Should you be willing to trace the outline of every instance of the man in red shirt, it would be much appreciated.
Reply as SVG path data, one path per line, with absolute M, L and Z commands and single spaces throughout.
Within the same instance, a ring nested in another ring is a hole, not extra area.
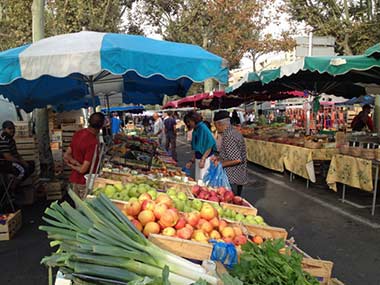
M 67 165 L 71 167 L 72 171 L 69 179 L 72 184 L 73 191 L 81 198 L 84 199 L 86 195 L 86 181 L 84 175 L 89 172 L 95 151 L 98 145 L 98 134 L 103 127 L 105 122 L 105 116 L 101 113 L 93 113 L 89 119 L 89 127 L 78 131 L 74 135 L 71 143 L 64 155 L 64 160 Z
M 374 130 L 374 126 L 371 116 L 370 118 L 371 109 L 372 109 L 370 105 L 369 104 L 365 104 L 362 108 L 362 111 L 355 117 L 354 118 L 351 124 L 352 130 L 354 131 L 359 131 L 357 132 L 364 131 L 362 130 L 368 128 L 369 131 L 373 132 Z

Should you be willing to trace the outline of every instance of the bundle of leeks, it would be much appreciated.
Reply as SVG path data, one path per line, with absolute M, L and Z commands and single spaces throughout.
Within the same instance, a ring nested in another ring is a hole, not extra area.
M 65 272 L 81 274 L 111 279 L 118 281 L 129 282 L 147 276 L 154 278 L 160 277 L 165 266 L 169 267 L 169 280 L 172 285 L 182 285 L 194 283 L 198 280 L 204 280 L 211 284 L 217 284 L 217 278 L 206 273 L 205 269 L 200 266 L 160 248 L 152 243 L 141 234 L 121 211 L 103 194 L 91 200 L 83 201 L 73 192 L 69 191 L 70 196 L 76 204 L 76 210 L 66 202 L 59 204 L 55 202 L 46 210 L 43 219 L 50 226 L 40 226 L 40 230 L 47 231 L 49 239 L 52 239 L 51 246 L 59 246 L 58 250 L 51 256 L 44 258 L 41 262 L 47 266 L 54 267 L 60 267 Z

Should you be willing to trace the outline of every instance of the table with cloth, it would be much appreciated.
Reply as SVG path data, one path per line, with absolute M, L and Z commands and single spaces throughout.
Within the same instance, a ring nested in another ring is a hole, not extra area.
M 326 181 L 332 191 L 337 191 L 337 183 L 343 184 L 342 202 L 345 202 L 346 185 L 363 190 L 368 192 L 372 192 L 373 196 L 372 207 L 372 215 L 374 215 L 376 203 L 379 168 L 379 162 L 375 161 L 347 155 L 337 154 L 332 157 Z M 375 185 L 373 185 L 373 181 L 375 181 Z
M 246 138 L 245 140 L 247 149 L 247 157 L 248 161 L 252 162 L 275 171 L 283 172 L 285 169 L 292 173 L 302 177 L 314 183 L 316 182 L 314 167 L 314 161 L 318 160 L 325 161 L 329 161 L 337 152 L 336 148 L 324 149 L 313 149 L 291 145 Z

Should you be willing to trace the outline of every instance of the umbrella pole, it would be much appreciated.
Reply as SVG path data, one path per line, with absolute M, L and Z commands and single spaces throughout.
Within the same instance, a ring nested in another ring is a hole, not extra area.
M 90 94 L 92 98 L 93 111 L 94 113 L 96 109 L 95 96 L 94 85 L 93 76 L 91 76 L 93 75 L 89 76 L 89 82 L 88 80 L 90 90 Z

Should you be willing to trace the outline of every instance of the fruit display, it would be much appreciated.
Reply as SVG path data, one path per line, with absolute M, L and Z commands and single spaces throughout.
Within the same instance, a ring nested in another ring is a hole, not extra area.
M 233 243 L 237 246 L 247 242 L 247 238 L 238 224 L 230 224 L 226 221 L 219 218 L 219 212 L 223 214 L 223 209 L 217 204 L 204 202 L 197 199 L 190 200 L 185 193 L 170 189 L 165 193 L 161 193 L 151 189 L 146 186 L 125 186 L 123 189 L 108 185 L 101 189 L 99 187 L 97 194 L 101 192 L 110 198 L 114 198 L 117 193 L 122 193 L 120 196 L 129 198 L 122 210 L 136 227 L 138 230 L 142 231 L 145 236 L 152 234 L 158 234 L 207 243 L 211 239 Z M 128 191 L 126 187 L 130 187 Z
M 235 196 L 233 192 L 224 187 L 219 187 L 215 190 L 204 187 L 197 185 L 196 185 L 192 187 L 192 194 L 197 198 L 204 200 L 206 200 L 219 203 L 219 202 L 232 203 L 238 205 L 242 205 L 245 203 L 244 202 L 243 198 L 239 196 Z

